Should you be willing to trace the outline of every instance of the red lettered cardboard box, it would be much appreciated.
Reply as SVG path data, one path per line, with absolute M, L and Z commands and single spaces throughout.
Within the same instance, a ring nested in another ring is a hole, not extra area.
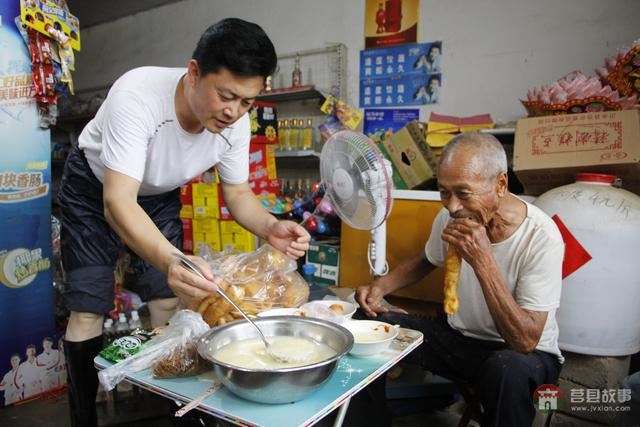
M 530 118 L 519 120 L 516 129 L 513 164 L 514 171 L 524 187 L 526 194 L 539 195 L 553 188 L 572 183 L 577 172 L 606 173 L 616 175 L 622 179 L 623 188 L 640 195 L 640 111 L 636 110 L 610 112 L 573 114 Z

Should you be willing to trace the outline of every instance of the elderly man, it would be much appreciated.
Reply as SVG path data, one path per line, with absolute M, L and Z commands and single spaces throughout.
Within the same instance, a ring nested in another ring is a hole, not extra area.
M 557 381 L 563 359 L 558 346 L 558 330 L 555 313 L 560 301 L 561 271 L 564 249 L 562 238 L 553 221 L 538 208 L 508 192 L 506 155 L 501 144 L 493 136 L 474 133 L 465 133 L 453 139 L 446 147 L 440 160 L 438 175 L 438 186 L 444 207 L 435 219 L 424 252 L 402 263 L 386 276 L 358 289 L 355 297 L 367 315 L 422 331 L 426 340 L 417 356 L 425 368 L 445 377 L 474 385 L 481 399 L 484 411 L 482 426 L 530 426 L 534 417 L 533 394 L 538 386 Z M 384 296 L 420 280 L 436 267 L 444 265 L 449 245 L 453 246 L 462 257 L 458 287 L 459 310 L 445 319 L 422 320 L 385 312 L 380 303 Z

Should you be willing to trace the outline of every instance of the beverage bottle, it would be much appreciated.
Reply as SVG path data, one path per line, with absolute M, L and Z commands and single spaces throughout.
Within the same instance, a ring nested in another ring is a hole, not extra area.
M 105 340 L 105 346 L 112 342 L 114 337 L 114 332 L 113 319 L 109 318 L 108 318 L 104 321 L 103 326 L 103 332 Z
M 302 268 L 303 272 L 303 277 L 309 286 L 310 290 L 309 301 L 324 299 L 323 298 L 327 295 L 328 291 L 327 287 L 320 286 L 316 284 L 315 277 L 315 273 L 317 269 L 315 265 L 311 264 L 303 264 Z
M 292 119 L 288 134 L 288 141 L 287 150 L 297 150 L 298 148 L 298 133 L 299 135 L 298 128 L 298 120 L 294 119 Z
M 289 119 L 284 119 L 283 122 L 282 130 L 280 134 L 281 135 L 279 144 L 280 150 L 288 150 L 289 148 L 290 129 L 289 124 Z
M 294 69 L 292 73 L 292 87 L 298 87 L 302 85 L 302 72 L 300 68 L 300 60 L 299 55 L 296 55 L 294 65 Z
M 306 125 L 304 127 L 302 131 L 303 133 L 301 150 L 308 150 L 312 149 L 313 145 L 313 134 L 312 119 L 307 119 Z
M 126 314 L 124 313 L 119 313 L 118 321 L 116 322 L 115 326 L 115 330 L 116 334 L 118 337 L 126 335 L 129 330 L 129 325 L 127 321 Z
M 131 314 L 131 319 L 129 322 L 129 327 L 133 332 L 134 330 L 142 328 L 142 324 L 140 320 L 138 311 L 132 311 Z

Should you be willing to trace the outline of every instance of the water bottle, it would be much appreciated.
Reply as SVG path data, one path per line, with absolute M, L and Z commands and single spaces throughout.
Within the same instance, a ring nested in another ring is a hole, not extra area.
M 105 346 L 112 342 L 114 338 L 114 332 L 113 319 L 109 318 L 108 318 L 104 321 L 103 326 L 103 331 L 105 343 Z
M 120 337 L 126 335 L 129 330 L 129 325 L 127 321 L 126 314 L 124 313 L 119 313 L 118 321 L 117 322 L 115 326 L 115 330 L 118 337 Z
M 327 288 L 320 286 L 316 284 L 315 279 L 316 266 L 312 264 L 303 264 L 302 268 L 305 281 L 308 283 L 310 290 L 309 301 L 323 299 L 326 294 L 327 296 Z
M 142 328 L 142 324 L 140 320 L 138 311 L 132 311 L 131 314 L 131 319 L 129 322 L 129 327 L 133 332 L 134 330 Z

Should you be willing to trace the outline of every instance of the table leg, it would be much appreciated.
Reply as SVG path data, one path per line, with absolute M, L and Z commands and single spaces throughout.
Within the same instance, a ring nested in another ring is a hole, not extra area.
M 344 402 L 340 407 L 337 414 L 334 424 L 334 427 L 341 427 L 345 417 L 350 403 L 351 398 L 347 398 Z

